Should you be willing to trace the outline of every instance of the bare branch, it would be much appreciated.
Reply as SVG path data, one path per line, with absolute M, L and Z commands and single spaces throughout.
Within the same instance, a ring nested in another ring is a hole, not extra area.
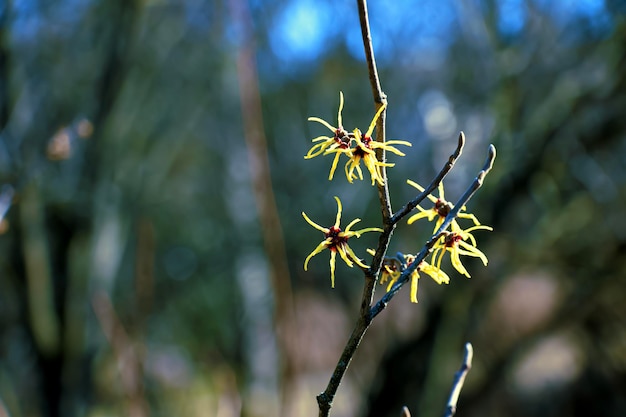
M 368 69 L 374 100 L 377 104 L 382 105 L 386 99 L 385 95 L 382 91 L 377 70 L 373 48 L 367 8 L 367 0 L 357 0 L 357 4 L 359 13 L 359 17 L 362 36 Z
M 473 353 L 473 346 L 468 342 L 465 346 L 465 352 L 462 365 L 458 371 L 456 372 L 451 392 L 449 398 L 444 417 L 453 417 L 456 411 L 459 396 L 464 384 L 465 379 L 472 365 Z

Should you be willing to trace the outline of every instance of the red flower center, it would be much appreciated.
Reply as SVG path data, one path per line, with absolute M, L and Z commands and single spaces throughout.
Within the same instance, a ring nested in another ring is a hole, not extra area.
M 367 149 L 371 149 L 370 142 L 371 144 L 372 138 L 370 137 L 363 137 L 361 140 L 361 144 L 358 145 L 353 151 L 353 156 L 359 158 L 363 159 L 367 154 L 368 153 L 364 150 Z
M 447 216 L 450 212 L 452 210 L 452 206 L 446 201 L 439 198 L 438 198 L 435 204 L 434 208 L 437 212 L 440 217 L 447 217 Z
M 464 240 L 463 238 L 460 234 L 456 233 L 451 233 L 445 237 L 445 240 L 444 245 L 447 247 L 452 247 L 456 246 L 458 242 Z
M 334 140 L 338 143 L 338 147 L 342 149 L 347 149 L 350 145 L 351 140 L 348 132 L 341 127 L 340 127 L 336 129 L 334 136 Z
M 329 228 L 329 230 L 325 235 L 326 238 L 331 238 L 331 241 L 328 247 L 331 250 L 336 250 L 336 247 L 347 243 L 348 237 L 344 236 L 340 236 L 342 230 L 338 227 L 333 226 Z

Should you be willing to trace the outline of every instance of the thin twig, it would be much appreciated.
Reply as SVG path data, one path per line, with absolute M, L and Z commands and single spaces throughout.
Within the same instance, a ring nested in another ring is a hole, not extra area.
M 409 411 L 408 407 L 404 406 L 403 407 L 401 413 L 401 417 L 411 417 L 410 411 Z
M 461 156 L 465 141 L 464 133 L 461 131 L 458 138 L 457 146 L 453 154 L 450 155 L 449 159 L 440 171 L 432 181 L 425 189 L 425 190 L 410 201 L 401 209 L 394 213 L 390 220 L 390 223 L 395 224 L 415 208 L 425 198 L 436 189 L 448 173 L 453 167 L 457 159 Z
M 382 105 L 386 99 L 385 95 L 382 91 L 377 70 L 373 48 L 367 8 L 367 0 L 357 0 L 357 4 L 358 8 L 361 31 L 370 80 L 375 103 Z
M 465 346 L 465 351 L 462 365 L 458 371 L 456 372 L 451 392 L 449 398 L 444 417 L 453 417 L 456 411 L 459 396 L 464 384 L 465 379 L 472 365 L 473 351 L 472 345 L 468 342 Z
M 456 217 L 461 209 L 471 198 L 474 194 L 482 185 L 485 177 L 491 169 L 496 156 L 496 151 L 494 146 L 490 145 L 488 151 L 488 155 L 485 163 L 483 167 L 461 198 L 455 203 L 454 207 L 446 217 L 440 227 L 426 243 L 420 252 L 416 255 L 416 259 L 403 271 L 398 280 L 392 287 L 371 309 L 370 320 L 377 316 L 381 311 L 385 309 L 390 300 L 398 293 L 402 286 L 408 282 L 409 278 L 413 272 L 419 265 L 431 252 L 435 244 L 444 233 L 449 226 Z

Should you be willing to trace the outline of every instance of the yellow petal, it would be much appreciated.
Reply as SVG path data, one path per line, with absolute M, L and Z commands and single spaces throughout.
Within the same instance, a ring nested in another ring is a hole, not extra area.
M 367 228 L 356 231 L 352 231 L 351 233 L 356 233 L 354 234 L 358 237 L 356 238 L 360 237 L 361 234 L 368 232 L 383 232 L 383 229 L 374 227 L 370 227 L 372 228 Z
M 331 287 L 334 288 L 335 278 L 335 269 L 336 257 L 336 253 L 335 251 L 331 251 L 330 260 L 331 280 Z
M 463 218 L 472 220 L 473 221 L 475 225 L 481 225 L 479 221 L 475 215 L 470 213 L 459 213 L 458 216 L 459 218 Z M 462 208 L 463 209 L 465 206 Z
M 310 159 L 315 157 L 321 154 L 330 144 L 325 143 L 327 142 L 323 142 L 315 145 L 309 150 L 307 154 L 304 158 L 306 159 Z
M 467 270 L 466 269 L 462 264 L 459 257 L 459 253 L 458 250 L 452 250 L 451 253 L 451 261 L 454 268 L 460 273 L 468 277 L 469 278 L 471 277 Z
M 439 284 L 444 284 L 442 283 L 448 284 L 450 279 L 446 273 L 439 269 L 423 261 L 419 266 L 419 270 L 425 273 L 430 276 L 433 280 Z
M 353 263 L 348 257 L 346 253 L 346 249 L 350 250 L 349 249 L 349 247 L 345 244 L 339 244 L 341 245 L 337 245 L 337 251 L 339 252 L 340 256 L 349 267 L 353 267 Z
M 441 267 L 441 263 L 443 256 L 446 252 L 446 248 L 443 246 L 437 246 L 434 250 L 432 255 L 433 263 L 436 267 L 438 269 L 442 268 Z
M 433 210 L 425 210 L 418 206 L 417 207 L 422 211 L 413 215 L 407 220 L 407 224 L 411 224 L 420 219 L 424 218 L 428 218 L 430 222 L 434 216 L 434 214 Z
M 412 145 L 410 142 L 401 140 L 392 140 L 384 142 L 385 145 L 403 145 L 407 146 L 412 147 Z
M 385 109 L 387 105 L 387 103 L 383 103 L 383 105 L 379 108 L 372 121 L 365 135 L 367 137 L 371 137 L 377 121 L 380 116 Z
M 323 241 L 309 254 L 305 260 L 304 265 L 304 270 L 307 271 L 308 265 L 309 260 L 314 256 L 326 249 L 328 245 L 328 244 L 327 240 Z
M 422 186 L 415 182 L 409 179 L 407 179 L 407 183 L 412 186 L 418 189 L 420 192 L 424 192 L 426 190 Z
M 476 248 L 472 246 L 467 244 L 466 242 L 461 241 L 457 243 L 462 247 L 458 248 L 458 252 L 463 255 L 475 257 L 479 257 L 485 266 L 488 264 L 488 260 L 486 256 L 481 251 Z
M 368 268 L 368 266 L 363 263 L 356 255 L 350 247 L 346 244 L 344 245 L 343 246 L 346 251 L 350 256 L 354 262 L 358 265 L 363 268 Z
M 399 156 L 405 156 L 405 153 L 402 152 L 396 148 L 392 146 L 384 146 L 385 151 L 389 151 Z
M 302 214 L 302 215 L 307 222 L 313 227 L 318 230 L 324 233 L 328 233 L 330 229 L 326 228 L 325 228 L 312 221 L 303 211 Z
M 338 113 L 338 123 L 339 127 L 342 127 L 342 111 L 344 104 L 344 97 L 342 92 L 340 90 L 340 103 Z
M 337 131 L 335 130 L 337 129 L 324 120 L 320 118 L 316 117 L 310 117 L 309 116 L 308 121 L 314 121 L 322 124 L 327 127 L 327 128 L 333 132 Z
M 357 218 L 355 219 L 347 225 L 343 233 L 349 233 L 352 226 L 361 221 L 361 219 L 359 218 Z M 361 233 L 359 232 L 353 232 L 358 238 L 358 235 Z
M 335 155 L 331 168 L 328 179 L 331 180 L 332 180 L 333 176 L 335 171 L 340 157 L 340 153 L 338 151 Z
M 338 208 L 337 212 L 336 219 L 334 226 L 338 228 L 340 223 L 342 211 L 342 207 L 340 199 L 336 196 L 334 197 L 337 203 Z
M 418 303 L 417 295 L 418 289 L 418 285 L 419 275 L 416 271 L 411 274 L 411 290 L 410 299 L 412 303 Z

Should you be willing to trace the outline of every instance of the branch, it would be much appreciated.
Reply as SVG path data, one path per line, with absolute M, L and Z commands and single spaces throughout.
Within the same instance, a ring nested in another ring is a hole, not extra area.
M 472 345 L 468 342 L 465 346 L 465 352 L 462 365 L 458 371 L 456 372 L 451 392 L 448 401 L 444 417 L 453 417 L 456 411 L 459 396 L 464 384 L 465 379 L 472 365 L 473 351 Z
M 456 217 L 461 209 L 471 198 L 482 185 L 485 177 L 491 169 L 496 156 L 496 150 L 494 146 L 490 145 L 488 151 L 488 155 L 483 167 L 461 198 L 455 203 L 454 207 L 446 217 L 444 221 L 440 227 L 417 255 L 415 260 L 403 271 L 398 280 L 392 287 L 371 309 L 371 319 L 377 316 L 381 311 L 385 309 L 390 300 L 397 294 L 402 286 L 408 282 L 410 276 L 419 265 L 432 251 L 435 244 L 444 233 L 449 226 Z
M 385 95 L 382 91 L 377 70 L 373 48 L 369 23 L 367 7 L 367 0 L 357 0 L 357 4 L 358 8 L 361 31 L 364 47 L 365 55 L 368 67 L 369 76 L 375 103 L 382 105 L 386 99 Z
M 458 138 L 457 146 L 453 154 L 450 156 L 448 161 L 437 175 L 425 189 L 425 190 L 408 203 L 401 209 L 394 213 L 390 220 L 390 223 L 395 224 L 398 222 L 415 208 L 423 200 L 438 187 L 441 182 L 453 167 L 457 159 L 461 156 L 465 141 L 464 133 L 461 131 Z
M 382 185 L 378 185 L 378 191 L 381 208 L 384 230 L 379 239 L 379 243 L 370 268 L 366 271 L 359 315 L 353 331 L 345 347 L 325 390 L 317 396 L 320 417 L 325 417 L 329 415 L 333 399 L 349 365 L 361 341 L 371 322 L 370 310 L 372 305 L 377 277 L 382 266 L 384 256 L 390 241 L 395 225 L 389 222 L 392 212 L 390 201 L 385 167 L 381 167 Z M 366 0 L 357 0 L 357 4 L 364 48 L 376 111 L 386 104 L 386 97 L 381 88 L 375 61 L 369 24 Z M 376 140 L 382 142 L 386 140 L 385 122 L 386 118 L 386 108 L 377 120 L 376 131 Z M 385 161 L 385 154 L 384 149 L 378 149 L 377 154 L 378 161 Z

